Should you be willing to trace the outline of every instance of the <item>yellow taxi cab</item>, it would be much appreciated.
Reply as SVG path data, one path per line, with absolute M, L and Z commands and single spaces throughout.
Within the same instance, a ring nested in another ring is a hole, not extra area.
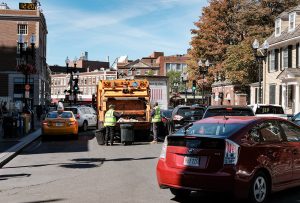
M 42 134 L 43 136 L 52 135 L 72 135 L 76 140 L 78 137 L 78 123 L 72 111 L 53 111 L 48 113 L 42 123 Z

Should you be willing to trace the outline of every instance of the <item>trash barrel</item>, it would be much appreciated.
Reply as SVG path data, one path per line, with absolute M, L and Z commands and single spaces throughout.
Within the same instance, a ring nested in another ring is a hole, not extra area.
M 95 136 L 98 144 L 100 145 L 104 145 L 105 143 L 105 138 L 106 128 L 104 127 L 100 129 L 95 131 Z
M 124 145 L 131 145 L 134 141 L 134 129 L 132 124 L 122 124 L 120 125 L 121 135 L 121 143 Z

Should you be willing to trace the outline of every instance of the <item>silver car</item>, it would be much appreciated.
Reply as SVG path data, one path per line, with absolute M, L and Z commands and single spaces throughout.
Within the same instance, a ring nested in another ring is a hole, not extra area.
M 96 127 L 97 123 L 97 116 L 96 112 L 93 108 L 86 106 L 72 106 L 70 107 L 65 107 L 64 109 L 68 111 L 72 111 L 76 118 L 77 119 L 79 128 L 83 131 L 85 131 L 90 127 Z

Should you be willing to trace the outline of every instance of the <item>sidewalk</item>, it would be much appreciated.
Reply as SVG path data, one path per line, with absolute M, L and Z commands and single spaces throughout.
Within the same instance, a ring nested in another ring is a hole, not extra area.
M 25 134 L 25 133 L 20 136 L 12 135 L 9 136 L 11 137 L 4 138 L 4 132 L 2 127 L 2 123 L 1 121 L 0 128 L 0 154 L 6 151 L 10 148 L 17 144 L 23 139 L 29 135 L 33 133 L 41 128 L 41 121 L 39 121 L 36 119 L 35 118 L 34 125 L 34 130 L 29 132 L 30 133 Z

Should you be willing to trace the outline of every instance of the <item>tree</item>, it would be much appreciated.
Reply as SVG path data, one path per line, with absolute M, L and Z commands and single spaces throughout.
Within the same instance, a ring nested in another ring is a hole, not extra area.
M 257 69 L 251 47 L 252 43 L 255 37 L 262 43 L 265 39 L 271 35 L 274 30 L 274 21 L 277 16 L 284 11 L 299 4 L 300 0 L 215 0 L 211 0 L 208 6 L 203 8 L 202 13 L 198 21 L 194 23 L 196 28 L 191 30 L 192 37 L 190 43 L 192 47 L 190 53 L 192 59 L 188 63 L 190 73 L 194 74 L 196 79 L 200 77 L 197 63 L 199 59 L 209 60 L 213 65 L 209 70 L 207 78 L 208 86 L 213 82 L 214 75 L 220 74 L 231 80 L 234 83 L 245 84 L 257 81 Z
M 169 78 L 168 83 L 169 81 L 169 87 L 173 87 L 174 83 L 178 83 L 178 84 L 180 83 L 180 79 L 181 73 L 176 71 L 170 70 L 172 71 L 167 72 L 167 77 Z

